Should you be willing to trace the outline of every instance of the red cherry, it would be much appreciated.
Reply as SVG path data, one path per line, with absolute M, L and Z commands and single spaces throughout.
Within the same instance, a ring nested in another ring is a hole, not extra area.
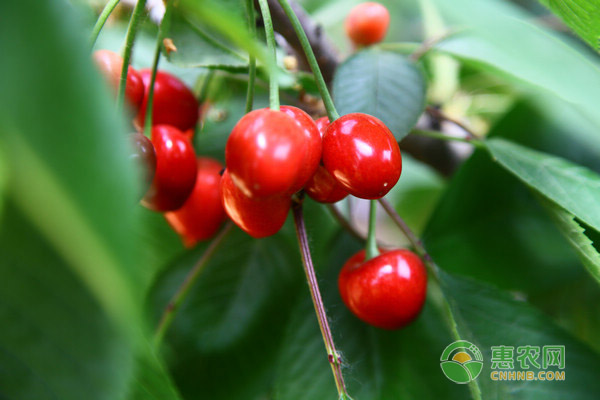
M 377 199 L 383 197 L 397 182 L 400 176 L 402 168 L 400 149 L 393 135 L 383 122 L 370 115 L 358 113 L 352 113 L 341 117 L 332 123 L 327 130 L 323 140 L 323 162 L 325 167 L 349 193 L 357 197 L 367 199 Z
M 166 72 L 161 71 L 157 71 L 154 88 L 152 122 L 153 125 L 159 125 L 164 124 L 173 126 L 182 131 L 195 127 L 199 117 L 199 105 L 194 95 L 184 83 L 174 76 Z M 145 89 L 144 99 L 135 122 L 142 128 L 144 124 L 152 71 L 149 69 L 142 69 L 140 73 Z
M 198 169 L 194 189 L 182 207 L 175 211 L 164 213 L 165 217 L 174 230 L 179 234 L 187 247 L 192 247 L 199 241 L 208 239 L 215 234 L 226 217 L 221 201 L 220 190 L 221 173 L 223 166 L 217 161 L 211 158 L 199 157 L 197 161 Z
M 96 50 L 93 55 L 93 60 L 101 72 L 112 88 L 116 96 L 118 90 L 123 62 L 123 58 L 111 50 Z M 141 77 L 138 71 L 129 65 L 125 90 L 125 94 L 130 104 L 136 113 L 139 108 L 144 96 L 144 85 Z
M 229 136 L 225 150 L 226 164 L 232 179 L 236 185 L 247 197 L 267 197 L 277 195 L 289 194 L 297 180 L 304 160 L 305 152 L 305 136 L 296 120 L 283 112 L 266 109 L 253 110 L 240 119 Z
M 305 112 L 297 107 L 289 106 L 281 106 L 280 110 L 294 119 L 300 128 L 305 138 L 305 149 L 301 150 L 304 156 L 298 176 L 295 183 L 290 190 L 290 193 L 294 193 L 302 189 L 307 182 L 315 173 L 321 159 L 322 151 L 322 141 L 320 132 L 314 120 Z
M 178 209 L 183 205 L 193 189 L 196 181 L 197 165 L 195 152 L 191 144 L 181 131 L 168 125 L 159 125 L 152 128 L 152 140 L 156 153 L 156 172 L 151 187 L 142 202 L 145 206 L 156 211 L 170 211 Z
M 265 198 L 251 198 L 246 196 L 234 183 L 227 169 L 221 178 L 221 197 L 224 208 L 228 216 L 243 230 L 250 235 L 256 238 L 260 238 L 273 235 L 279 231 L 283 225 L 287 217 L 291 204 L 291 197 L 285 195 L 273 196 Z
M 321 164 L 316 171 L 306 184 L 304 189 L 309 196 L 316 201 L 323 203 L 334 203 L 341 200 L 349 194 L 326 169 Z M 321 136 L 324 135 L 329 125 L 329 120 L 327 117 L 323 117 L 316 120 L 315 122 Z
M 148 189 L 154 177 L 156 170 L 156 155 L 154 147 L 149 138 L 139 132 L 135 132 L 130 135 L 130 140 L 133 146 L 133 151 L 130 157 L 134 162 L 142 171 L 144 179 L 144 192 Z
M 380 42 L 384 38 L 388 28 L 390 20 L 390 13 L 384 5 L 374 2 L 366 2 L 358 5 L 353 8 L 348 15 L 345 21 L 345 29 L 348 36 L 355 45 L 369 45 Z
M 397 329 L 405 326 L 417 317 L 424 304 L 427 286 L 427 275 L 426 270 L 420 258 L 409 250 L 394 250 L 385 252 L 365 262 L 365 251 L 361 250 L 349 259 L 343 267 L 338 278 L 338 286 L 342 299 L 348 308 L 360 319 L 374 326 L 385 329 Z
M 305 190 L 308 195 L 309 196 L 316 201 L 322 203 L 335 203 L 345 198 L 349 194 L 323 166 L 319 165 L 318 169 L 305 186 Z

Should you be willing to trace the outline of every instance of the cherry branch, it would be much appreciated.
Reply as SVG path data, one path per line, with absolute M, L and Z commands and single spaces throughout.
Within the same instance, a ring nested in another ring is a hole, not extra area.
M 302 199 L 293 202 L 293 213 L 297 236 L 305 273 L 322 336 L 324 341 L 328 356 L 328 360 L 332 369 L 338 393 L 341 399 L 350 399 L 346 389 L 341 368 L 341 358 L 336 350 L 332 334 L 329 325 L 319 288 L 311 257 L 303 214 L 302 205 Z
M 172 323 L 175 316 L 181 305 L 187 296 L 190 290 L 213 255 L 231 230 L 233 225 L 230 220 L 211 242 L 195 265 L 190 271 L 177 291 L 172 297 L 165 308 L 158 324 L 154 338 L 154 345 L 157 349 L 162 342 L 167 331 Z

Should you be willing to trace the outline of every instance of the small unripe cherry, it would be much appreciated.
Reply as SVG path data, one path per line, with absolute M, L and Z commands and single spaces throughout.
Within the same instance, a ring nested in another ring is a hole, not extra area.
M 121 72 L 123 65 L 123 58 L 114 52 L 109 50 L 98 50 L 93 53 L 93 60 L 111 87 L 116 97 L 118 90 L 121 76 Z M 127 76 L 125 91 L 125 95 L 134 112 L 137 112 L 144 97 L 144 86 L 140 73 L 129 65 Z
M 218 161 L 207 157 L 199 157 L 197 161 L 198 169 L 194 189 L 181 208 L 164 214 L 166 219 L 174 230 L 178 233 L 187 247 L 192 247 L 199 241 L 208 239 L 216 233 L 222 223 L 227 218 L 221 202 L 220 189 L 221 173 L 224 167 Z
M 152 128 L 152 141 L 156 154 L 156 172 L 150 188 L 142 201 L 143 205 L 155 211 L 170 211 L 178 209 L 183 205 L 193 189 L 196 181 L 197 165 L 195 152 L 191 144 L 184 134 L 176 128 L 166 125 L 159 125 Z
M 374 326 L 385 329 L 398 329 L 408 324 L 416 318 L 423 307 L 425 301 L 427 288 L 427 273 L 422 261 L 417 255 L 407 250 L 398 250 L 384 251 L 379 255 L 365 262 L 365 251 L 361 250 L 349 259 L 342 268 L 338 278 L 338 287 L 343 301 L 353 314 L 362 320 Z
M 279 195 L 263 198 L 252 198 L 247 196 L 236 186 L 232 180 L 228 170 L 225 170 L 221 180 L 221 198 L 225 211 L 234 223 L 252 237 L 259 238 L 270 236 L 278 232 L 284 224 L 291 206 L 291 196 Z
M 389 12 L 385 6 L 379 3 L 373 2 L 366 2 L 357 5 L 351 10 L 346 19 L 345 24 L 345 29 L 348 36 L 355 45 L 362 45 L 366 46 L 380 42 L 385 37 L 390 21 L 390 16 Z

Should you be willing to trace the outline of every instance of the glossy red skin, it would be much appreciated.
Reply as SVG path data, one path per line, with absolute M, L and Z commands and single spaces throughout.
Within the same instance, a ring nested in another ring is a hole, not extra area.
M 152 128 L 152 141 L 156 154 L 156 172 L 150 189 L 142 201 L 143 205 L 155 211 L 171 211 L 180 208 L 185 202 L 196 184 L 197 165 L 195 152 L 191 144 L 184 134 L 176 128 L 166 125 L 159 125 Z
M 110 50 L 98 50 L 93 53 L 93 58 L 95 63 L 105 78 L 109 83 L 116 97 L 118 91 L 123 61 L 122 57 Z M 125 90 L 125 95 L 134 111 L 137 112 L 143 100 L 145 88 L 140 73 L 129 65 Z
M 330 124 L 323 138 L 323 162 L 325 167 L 348 192 L 357 197 L 367 199 L 377 199 L 385 196 L 397 182 L 400 176 L 402 168 L 402 161 L 399 147 L 393 135 L 383 122 L 370 115 L 358 113 L 353 113 L 341 117 Z
M 380 42 L 386 35 L 390 20 L 390 14 L 386 7 L 381 4 L 374 2 L 366 2 L 358 5 L 353 8 L 348 15 L 345 21 L 345 29 L 348 36 L 355 45 L 370 45 Z
M 133 151 L 130 156 L 130 159 L 141 169 L 144 180 L 144 192 L 146 192 L 152 183 L 156 170 L 156 153 L 153 145 L 149 138 L 139 132 L 130 134 L 130 140 L 133 147 Z
M 227 218 L 221 202 L 220 190 L 221 172 L 224 167 L 215 159 L 200 156 L 197 161 L 198 169 L 194 189 L 182 207 L 175 211 L 164 213 L 165 217 L 171 226 L 180 236 L 187 247 L 192 247 L 199 241 L 211 238 L 218 230 L 222 223 Z
M 307 182 L 315 173 L 321 159 L 322 151 L 322 142 L 321 135 L 314 120 L 304 111 L 296 107 L 284 105 L 280 107 L 280 110 L 293 118 L 301 129 L 305 139 L 305 146 L 303 150 L 297 149 L 302 152 L 304 156 L 296 181 L 290 190 L 292 194 L 303 188 Z
M 342 299 L 346 305 L 357 317 L 371 325 L 385 329 L 398 329 L 408 324 L 416 318 L 423 307 L 425 301 L 427 288 L 427 275 L 426 270 L 420 258 L 415 254 L 407 250 L 395 250 L 383 252 L 378 256 L 365 262 L 365 251 L 362 250 L 349 259 L 343 267 L 338 278 L 338 286 Z
M 154 89 L 152 123 L 154 125 L 170 125 L 175 127 L 182 131 L 194 128 L 199 118 L 199 105 L 194 95 L 186 85 L 176 77 L 164 71 L 157 71 Z M 146 109 L 149 93 L 149 89 L 152 71 L 149 69 L 144 69 L 139 71 L 145 87 L 145 94 L 141 107 L 137 116 L 136 121 L 139 127 L 143 127 L 145 119 Z
M 266 198 L 252 198 L 245 195 L 234 183 L 226 169 L 221 180 L 221 198 L 223 206 L 228 216 L 232 219 L 234 223 L 251 236 L 255 238 L 260 238 L 270 236 L 278 232 L 284 224 L 291 205 L 291 197 L 286 195 L 274 196 Z
M 226 145 L 225 154 L 227 168 L 234 183 L 247 197 L 268 197 L 278 195 L 290 194 L 298 178 L 304 158 L 305 137 L 301 129 L 294 119 L 282 111 L 274 111 L 266 108 L 252 111 L 241 118 L 234 128 L 229 137 Z
M 305 186 L 305 192 L 314 200 L 321 203 L 335 203 L 347 197 L 348 193 L 328 171 L 323 166 L 319 165 L 317 170 Z
M 326 170 L 324 166 L 319 165 L 313 176 L 309 179 L 304 188 L 309 197 L 318 202 L 325 203 L 334 203 L 341 200 L 346 197 L 348 193 L 343 186 L 341 186 L 333 176 Z M 329 125 L 329 119 L 326 117 L 322 117 L 315 121 L 321 137 L 325 134 L 326 130 Z

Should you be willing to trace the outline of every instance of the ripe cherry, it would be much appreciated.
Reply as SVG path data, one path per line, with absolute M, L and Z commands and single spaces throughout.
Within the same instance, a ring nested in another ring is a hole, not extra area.
M 192 247 L 199 241 L 208 239 L 215 234 L 226 217 L 221 201 L 220 190 L 221 173 L 223 166 L 217 161 L 211 158 L 199 157 L 197 161 L 198 169 L 194 189 L 182 207 L 175 211 L 164 213 L 165 217 L 169 223 L 180 236 L 187 247 Z
M 281 106 L 280 110 L 293 118 L 301 129 L 304 136 L 305 142 L 304 149 L 296 149 L 304 154 L 304 158 L 299 172 L 296 181 L 290 190 L 290 193 L 294 193 L 302 189 L 307 182 L 315 173 L 321 159 L 322 151 L 322 143 L 321 134 L 314 120 L 305 112 L 297 107 L 289 106 Z
M 160 125 L 164 124 L 173 126 L 182 131 L 186 131 L 191 128 L 194 128 L 199 118 L 199 105 L 194 95 L 184 83 L 174 76 L 166 72 L 161 71 L 157 71 L 154 88 L 152 122 L 153 125 Z M 136 121 L 139 127 L 143 127 L 145 119 L 152 70 L 148 69 L 142 69 L 140 73 L 145 89 L 144 99 L 138 114 Z
M 178 209 L 183 205 L 193 189 L 196 181 L 197 165 L 195 152 L 191 144 L 181 131 L 176 128 L 166 125 L 159 125 L 152 128 L 152 141 L 156 154 L 156 172 L 151 187 L 142 202 L 145 206 L 156 211 L 169 211 Z
M 232 180 L 241 191 L 248 197 L 267 197 L 277 195 L 289 194 L 298 179 L 305 156 L 305 147 L 306 137 L 298 123 L 286 113 L 265 108 L 252 111 L 240 119 L 229 136 L 225 149 L 226 165 Z
M 233 221 L 237 225 L 248 234 L 256 238 L 260 238 L 273 235 L 279 231 L 285 222 L 291 205 L 291 196 L 279 195 L 263 198 L 252 198 L 245 195 L 234 183 L 227 169 L 221 178 L 221 197 L 224 208 L 227 214 Z
M 98 50 L 94 52 L 93 57 L 95 63 L 107 81 L 108 81 L 116 96 L 118 91 L 123 63 L 123 58 L 111 50 Z M 125 91 L 125 95 L 134 111 L 137 112 L 144 97 L 144 85 L 141 76 L 137 70 L 129 66 L 127 76 Z
M 135 132 L 130 135 L 130 140 L 133 147 L 133 151 L 130 156 L 130 159 L 136 164 L 139 169 L 141 169 L 144 180 L 144 186 L 143 184 L 144 193 L 148 190 L 154 177 L 156 170 L 156 155 L 154 147 L 151 141 L 146 136 L 139 132 Z
M 415 254 L 407 250 L 394 250 L 385 252 L 365 262 L 365 251 L 361 250 L 349 259 L 343 267 L 338 278 L 338 286 L 342 299 L 348 308 L 360 319 L 374 326 L 385 329 L 397 329 L 407 325 L 416 318 L 424 304 L 427 286 L 427 275 L 426 270 L 420 258 Z
M 388 28 L 390 20 L 390 16 L 389 12 L 385 6 L 379 3 L 373 2 L 366 2 L 358 5 L 353 8 L 348 15 L 345 22 L 345 27 L 347 35 L 355 45 L 369 45 L 380 42 L 384 38 Z
M 367 199 L 377 199 L 383 197 L 397 182 L 401 174 L 402 166 L 400 149 L 393 135 L 383 122 L 370 115 L 358 113 L 352 113 L 341 117 L 330 124 L 323 138 L 323 162 L 325 167 L 348 192 L 357 197 Z
M 305 185 L 305 192 L 314 200 L 323 203 L 334 203 L 341 200 L 349 194 L 326 169 L 320 164 L 313 175 Z M 322 117 L 315 121 L 320 134 L 322 137 L 324 135 L 329 124 L 329 119 L 326 117 Z

